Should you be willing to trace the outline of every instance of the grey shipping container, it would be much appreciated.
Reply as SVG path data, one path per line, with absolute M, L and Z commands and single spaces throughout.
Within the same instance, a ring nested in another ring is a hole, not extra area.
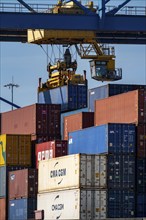
M 45 91 L 39 92 L 38 95 L 38 103 L 53 104 L 61 104 L 61 112 L 71 111 L 74 110 L 87 107 L 87 92 L 88 88 L 87 83 L 85 84 L 81 84 L 75 85 L 71 84 L 56 88 Z
M 89 154 L 106 153 L 110 153 L 119 154 L 123 153 L 125 154 L 129 153 L 131 154 L 135 154 L 136 150 L 135 131 L 135 125 L 133 124 L 118 124 L 110 123 L 112 124 L 107 124 L 99 126 L 96 126 L 84 129 L 78 131 L 70 132 L 69 135 L 68 144 L 69 142 L 68 148 L 69 154 L 73 154 L 84 153 Z
M 37 206 L 37 198 L 27 198 L 29 199 L 24 198 L 23 199 L 19 199 L 11 200 L 9 201 L 9 205 L 8 220 L 25 220 L 34 219 L 35 215 L 34 211 L 36 210 Z
M 143 91 L 144 87 L 146 90 L 146 85 L 141 85 L 119 84 L 108 84 L 106 85 L 105 85 L 94 88 L 88 90 L 88 107 L 90 112 L 94 112 L 95 110 L 95 100 L 97 100 L 109 97 L 115 95 L 131 91 L 138 89 L 142 89 Z

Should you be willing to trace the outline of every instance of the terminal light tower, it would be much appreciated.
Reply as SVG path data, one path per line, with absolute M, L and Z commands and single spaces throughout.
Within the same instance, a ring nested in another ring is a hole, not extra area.
M 11 89 L 11 99 L 12 105 L 13 103 L 13 91 L 14 87 L 18 88 L 20 86 L 18 84 L 14 84 L 13 81 L 13 76 L 12 79 L 12 83 L 10 83 L 3 86 L 5 87 L 9 87 L 7 88 Z M 13 109 L 13 105 L 12 106 L 12 111 Z

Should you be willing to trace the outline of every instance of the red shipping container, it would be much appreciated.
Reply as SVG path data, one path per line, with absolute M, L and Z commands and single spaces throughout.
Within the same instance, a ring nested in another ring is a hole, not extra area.
M 146 124 L 139 124 L 137 127 L 137 157 L 142 158 L 146 158 Z
M 36 167 L 38 170 L 38 164 L 40 160 L 46 160 L 52 158 L 63 156 L 64 156 L 68 154 L 68 142 L 65 140 L 53 140 L 55 141 L 43 142 L 45 143 L 36 144 Z
M 0 198 L 0 220 L 6 220 L 6 215 L 7 217 L 6 212 L 6 198 Z
M 18 170 L 9 172 L 9 196 L 9 200 L 15 199 L 26 198 L 34 198 L 37 196 L 38 188 L 38 170 L 29 168 L 29 169 Z
M 146 123 L 146 90 L 137 90 L 133 91 L 109 97 L 104 99 L 98 100 L 95 101 L 95 126 L 96 126 L 109 123 L 136 123 L 134 124 L 142 123 Z
M 67 116 L 64 117 L 64 140 L 68 140 L 68 133 L 71 132 L 94 126 L 94 113 L 92 112 L 79 112 L 81 113 L 74 114 Z
M 27 106 L 22 108 L 7 112 L 2 113 L 1 116 L 1 133 L 4 134 L 24 134 L 43 135 L 56 136 L 60 135 L 60 115 L 61 107 L 60 105 L 50 104 L 32 104 L 34 105 Z

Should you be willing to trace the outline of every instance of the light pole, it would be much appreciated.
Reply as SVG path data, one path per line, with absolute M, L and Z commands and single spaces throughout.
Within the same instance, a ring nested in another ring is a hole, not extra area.
M 18 88 L 20 86 L 18 84 L 14 84 L 13 81 L 13 77 L 12 79 L 12 83 L 11 83 L 4 85 L 4 87 L 8 87 L 10 89 L 11 87 L 11 99 L 12 105 L 13 103 L 13 91 L 14 87 Z M 12 111 L 13 109 L 13 105 L 12 106 Z

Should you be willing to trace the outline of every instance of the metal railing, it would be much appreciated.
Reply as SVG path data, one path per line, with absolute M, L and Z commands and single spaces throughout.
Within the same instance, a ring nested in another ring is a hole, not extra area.
M 19 3 L 7 3 L 3 2 L 1 3 L 0 4 L 0 12 L 16 12 L 14 13 L 30 12 L 24 6 Z M 124 6 L 123 8 L 119 10 L 116 14 L 123 15 L 146 15 L 146 7 L 142 6 Z M 57 5 L 53 4 L 41 4 L 37 3 L 39 4 L 30 4 L 28 5 L 32 8 L 37 12 L 42 13 L 52 13 L 52 9 Z M 108 12 L 114 9 L 116 7 L 114 6 L 106 6 L 106 12 Z M 98 14 L 98 9 L 97 12 Z M 97 6 L 96 8 L 98 8 Z
M 146 15 L 146 7 L 142 6 L 125 6 L 119 10 L 116 14 L 123 15 Z M 108 12 L 114 9 L 116 7 L 114 6 L 106 6 L 106 12 Z

